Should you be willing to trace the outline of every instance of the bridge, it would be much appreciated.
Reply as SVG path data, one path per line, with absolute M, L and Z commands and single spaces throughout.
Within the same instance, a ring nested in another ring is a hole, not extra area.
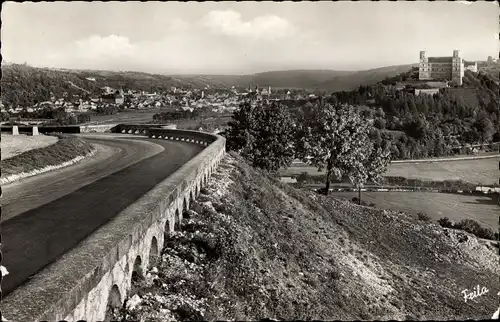
M 60 198 L 7 219 L 2 223 L 3 251 L 3 264 L 11 272 L 2 281 L 3 298 L 2 313 L 9 321 L 75 321 L 80 320 L 95 321 L 104 320 L 107 308 L 120 306 L 130 290 L 133 275 L 148 268 L 155 260 L 162 248 L 166 235 L 179 228 L 184 214 L 217 167 L 225 152 L 225 139 L 217 135 L 199 132 L 158 128 L 151 125 L 120 125 L 112 128 L 113 132 L 138 133 L 136 140 L 154 142 L 166 147 L 164 151 L 82 187 Z M 176 148 L 184 151 L 181 159 L 176 160 L 172 153 Z

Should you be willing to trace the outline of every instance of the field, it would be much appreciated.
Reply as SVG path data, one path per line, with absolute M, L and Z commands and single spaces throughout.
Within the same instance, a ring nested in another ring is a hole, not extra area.
M 153 120 L 153 115 L 161 111 L 159 109 L 150 109 L 146 110 L 132 110 L 111 115 L 95 115 L 91 116 L 91 122 L 98 122 L 117 123 L 124 122 L 131 123 L 135 123 L 151 121 Z
M 415 214 L 419 212 L 426 213 L 433 220 L 437 220 L 443 217 L 447 217 L 451 220 L 457 222 L 462 219 L 473 219 L 480 223 L 483 227 L 498 231 L 498 206 L 490 197 L 484 196 L 475 196 L 455 194 L 416 192 L 362 192 L 361 199 L 366 202 L 373 203 L 379 208 L 395 210 Z M 336 197 L 345 198 L 350 200 L 354 197 L 358 197 L 358 192 L 332 192 L 331 195 Z
M 399 176 L 409 178 L 415 178 L 427 180 L 441 181 L 448 180 L 461 180 L 472 183 L 489 185 L 490 184 L 498 183 L 498 179 L 500 175 L 498 164 L 500 157 L 494 158 L 460 161 L 452 161 L 428 163 L 414 163 L 392 164 L 386 174 L 388 176 Z
M 163 111 L 160 109 L 150 109 L 146 110 L 132 110 L 111 115 L 96 115 L 91 117 L 91 123 L 97 122 L 101 124 L 106 123 L 143 123 L 147 122 L 152 123 L 153 119 L 153 115 Z M 201 118 L 196 119 L 178 120 L 173 120 L 168 123 L 177 124 L 178 129 L 185 129 L 196 130 L 200 127 L 205 127 L 208 125 L 216 127 L 224 125 L 229 121 L 231 117 L 227 115 L 217 114 L 213 113 L 215 117 L 208 117 L 202 120 Z
M 4 160 L 20 154 L 27 151 L 48 146 L 53 144 L 57 142 L 59 138 L 52 136 L 44 136 L 46 135 L 33 136 L 21 135 L 15 136 L 8 134 L 1 134 L 1 159 Z
M 471 160 L 453 161 L 426 163 L 405 163 L 391 164 L 385 174 L 387 176 L 398 176 L 417 179 L 438 181 L 449 180 L 462 180 L 466 182 L 481 184 L 487 185 L 497 183 L 500 176 L 498 168 L 500 156 L 495 158 Z M 298 175 L 303 172 L 313 175 L 323 174 L 325 172 L 318 172 L 317 168 L 305 166 L 301 164 L 294 164 L 293 166 L 280 171 L 280 176 L 289 176 Z

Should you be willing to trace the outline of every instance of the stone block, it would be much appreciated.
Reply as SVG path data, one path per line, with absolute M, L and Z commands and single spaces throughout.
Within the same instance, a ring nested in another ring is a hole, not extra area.
M 17 125 L 14 125 L 12 129 L 12 135 L 19 135 L 19 130 Z

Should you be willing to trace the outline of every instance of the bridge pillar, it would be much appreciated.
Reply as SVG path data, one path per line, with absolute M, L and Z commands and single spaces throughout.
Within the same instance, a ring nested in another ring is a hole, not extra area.
M 19 130 L 17 125 L 14 125 L 12 129 L 12 135 L 19 135 Z
M 33 126 L 32 131 L 32 135 L 35 136 L 39 135 L 38 126 Z

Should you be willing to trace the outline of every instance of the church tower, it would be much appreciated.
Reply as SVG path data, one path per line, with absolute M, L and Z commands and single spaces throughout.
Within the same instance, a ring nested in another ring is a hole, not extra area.
M 460 52 L 459 50 L 455 50 L 453 51 L 452 64 L 452 81 L 457 85 L 461 86 L 462 84 L 462 79 L 464 76 L 464 63 L 461 57 L 460 56 Z
M 426 56 L 426 51 L 420 51 L 419 70 L 419 80 L 425 80 L 430 79 L 430 70 L 428 62 L 428 58 Z

